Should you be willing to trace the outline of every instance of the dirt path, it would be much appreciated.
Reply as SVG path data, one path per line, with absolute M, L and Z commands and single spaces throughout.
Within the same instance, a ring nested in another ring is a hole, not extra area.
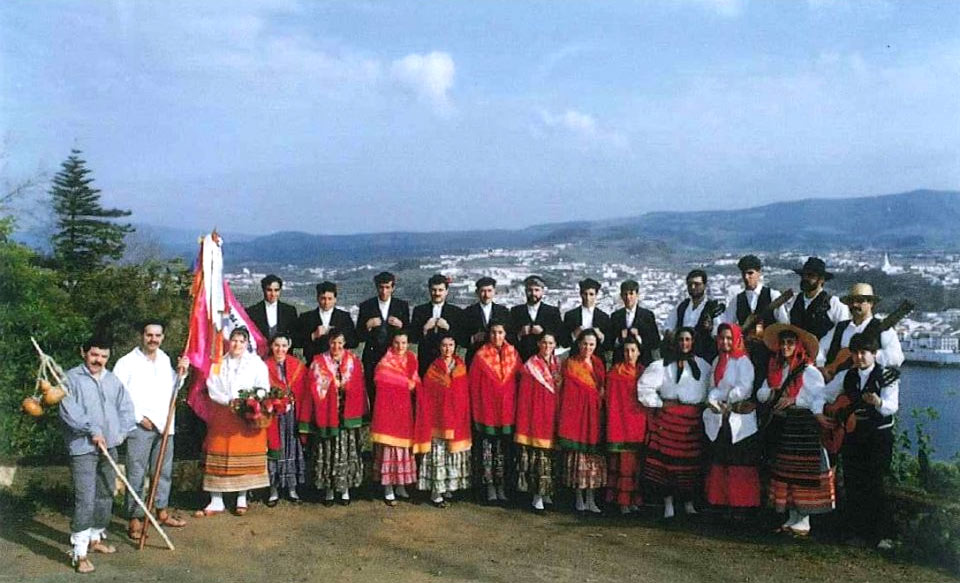
M 159 537 L 151 537 L 148 550 L 140 552 L 122 536 L 123 523 L 116 518 L 111 529 L 120 552 L 112 556 L 93 555 L 97 571 L 86 579 L 118 581 L 236 581 L 413 582 L 434 581 L 535 582 L 578 581 L 735 582 L 822 581 L 908 583 L 955 581 L 949 574 L 927 567 L 893 562 L 872 551 L 851 549 L 812 541 L 794 541 L 756 533 L 755 527 L 732 527 L 706 515 L 664 526 L 650 516 L 626 520 L 615 518 L 583 518 L 561 511 L 541 517 L 520 510 L 483 507 L 465 501 L 442 511 L 427 505 L 402 504 L 392 509 L 377 501 L 358 500 L 348 507 L 325 508 L 318 504 L 291 505 L 283 503 L 272 510 L 256 504 L 244 518 L 225 515 L 204 519 L 191 519 L 187 528 L 169 532 L 178 548 L 175 552 L 161 550 Z M 68 518 L 59 512 L 0 516 L 0 581 L 64 581 L 77 579 L 67 566 Z

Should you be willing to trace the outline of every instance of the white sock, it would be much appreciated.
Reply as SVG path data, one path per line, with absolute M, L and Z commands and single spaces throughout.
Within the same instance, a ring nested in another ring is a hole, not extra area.
M 277 487 L 271 486 L 270 488 L 269 501 L 274 501 L 279 499 L 279 494 L 276 488 Z
M 299 498 L 298 494 L 295 487 L 294 489 L 293 487 L 288 490 L 288 496 L 293 500 L 298 500 Z
M 444 501 L 444 498 L 442 494 L 437 494 L 433 496 L 432 497 L 432 502 L 435 503 L 440 503 Z
M 586 509 L 594 513 L 602 513 L 601 509 L 597 505 L 595 501 L 595 491 L 592 487 L 586 490 Z
M 538 495 L 534 495 L 532 504 L 535 509 L 540 510 L 544 510 L 544 504 L 543 497 Z
M 684 509 L 686 514 L 698 514 L 692 501 L 687 501 L 686 503 L 685 501 Z
M 90 541 L 90 533 L 91 529 L 87 529 L 82 531 L 70 534 L 70 541 L 73 546 L 73 559 L 86 558 Z
M 675 513 L 672 496 L 666 496 L 664 499 L 664 518 L 670 518 L 674 517 Z
M 334 500 L 334 490 L 331 488 L 327 488 L 325 491 L 325 497 L 324 495 L 325 500 Z
M 799 520 L 799 516 L 796 510 L 792 509 L 789 512 L 788 519 L 783 523 L 782 528 L 785 528 L 793 526 Z
M 798 513 L 800 517 L 797 522 L 793 524 L 791 528 L 798 531 L 802 531 L 806 532 L 810 530 L 809 515 L 803 514 Z
M 498 499 L 503 501 L 508 500 L 503 486 L 498 486 L 496 489 L 496 494 Z
M 349 489 L 345 489 L 341 494 L 341 499 L 344 500 L 350 500 L 350 498 Z
M 205 510 L 212 511 L 222 511 L 226 508 L 223 501 L 223 496 L 221 492 L 210 492 L 211 499 Z
M 397 485 L 396 488 L 396 495 L 403 498 L 409 498 L 409 495 L 405 487 L 405 485 Z
M 583 490 L 579 489 L 575 489 L 575 507 L 577 511 L 584 511 L 586 508 L 583 497 Z
M 385 500 L 395 500 L 395 496 L 394 487 L 391 485 L 385 485 L 384 488 L 385 495 L 384 496 Z
M 487 484 L 487 501 L 493 501 L 497 499 L 497 492 L 495 486 L 492 484 Z
M 100 541 L 105 540 L 106 536 L 105 531 L 106 533 L 106 528 L 91 528 L 89 538 L 91 543 Z
M 622 515 L 626 515 L 630 513 L 631 513 L 631 509 L 629 506 L 621 505 L 620 508 L 620 512 Z
M 239 508 L 247 507 L 246 492 L 241 492 L 237 494 L 236 506 Z

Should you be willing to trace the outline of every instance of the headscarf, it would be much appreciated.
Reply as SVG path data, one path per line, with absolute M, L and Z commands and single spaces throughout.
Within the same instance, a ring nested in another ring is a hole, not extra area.
M 787 331 L 780 334 L 796 337 L 795 351 L 788 361 L 782 356 L 781 343 L 779 338 L 776 352 L 771 355 L 768 366 L 767 381 L 770 388 L 774 390 L 780 389 L 783 382 L 783 368 L 786 364 L 792 372 L 801 370 L 812 363 L 812 357 L 807 354 L 805 346 L 793 332 Z M 789 396 L 795 396 L 803 384 L 803 374 L 796 374 L 787 389 Z
M 679 383 L 683 370 L 682 366 L 689 366 L 691 373 L 695 380 L 700 380 L 700 370 L 696 362 L 692 344 L 689 352 L 682 352 L 680 341 L 681 334 L 685 332 L 695 338 L 695 332 L 693 328 L 689 327 L 681 327 L 676 331 L 670 356 L 664 359 L 664 365 L 668 365 L 674 362 L 678 363 L 676 375 L 676 382 Z
M 724 376 L 729 360 L 743 357 L 747 355 L 743 337 L 742 329 L 736 324 L 724 323 L 719 326 L 717 338 L 718 358 L 717 364 L 714 370 L 714 385 L 719 384 Z M 720 332 L 726 329 L 731 331 L 732 337 L 732 348 L 730 352 L 723 352 L 720 348 Z

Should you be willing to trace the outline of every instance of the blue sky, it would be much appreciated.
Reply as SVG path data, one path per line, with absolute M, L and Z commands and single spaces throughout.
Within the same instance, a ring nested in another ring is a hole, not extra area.
M 956 2 L 672 0 L 656 2 L 298 2 L 291 0 L 240 2 L 13 2 L 0 4 L 0 127 L 3 137 L 3 180 L 15 180 L 43 170 L 53 174 L 73 146 L 82 149 L 107 204 L 132 209 L 137 222 L 260 233 L 291 229 L 321 233 L 514 227 L 544 222 L 637 215 L 646 211 L 738 207 L 796 198 L 882 194 L 921 188 L 960 189 L 960 11 Z

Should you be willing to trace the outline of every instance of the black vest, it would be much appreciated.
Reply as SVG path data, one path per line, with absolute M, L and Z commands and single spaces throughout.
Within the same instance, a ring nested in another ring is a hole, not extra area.
M 871 392 L 880 395 L 882 386 L 881 382 L 884 368 L 877 364 L 867 378 L 863 387 L 859 387 L 859 370 L 851 369 L 847 372 L 843 382 L 843 393 L 855 404 L 863 393 Z M 863 429 L 875 429 L 893 424 L 893 417 L 881 415 L 875 407 L 861 402 L 853 412 L 857 417 L 857 424 L 858 430 L 863 423 Z
M 737 315 L 738 324 L 742 326 L 749 315 L 754 312 L 759 313 L 765 310 L 771 303 L 771 291 L 769 287 L 764 286 L 760 293 L 757 302 L 756 310 L 751 312 L 745 291 L 741 292 L 737 295 L 736 315 Z M 775 321 L 774 314 L 770 314 L 762 320 L 765 327 L 772 325 Z
M 842 348 L 842 337 L 847 327 L 851 324 L 852 320 L 844 320 L 836 324 L 831 343 L 826 355 L 826 364 L 830 364 L 835 360 L 837 355 Z M 878 319 L 873 317 L 862 333 L 865 334 L 875 334 L 878 339 L 880 335 L 880 323 Z
M 694 327 L 694 354 L 702 358 L 709 363 L 717 356 L 717 352 L 716 342 L 709 332 L 705 331 L 698 323 Z M 686 310 L 688 309 L 691 303 L 691 299 L 687 298 L 680 303 L 677 308 L 677 322 L 674 332 L 682 328 Z M 703 310 L 708 313 L 713 308 L 714 300 L 705 300 Z M 701 312 L 701 320 L 702 322 L 703 312 Z
M 828 314 L 830 307 L 830 295 L 823 291 L 805 308 L 803 295 L 796 297 L 790 313 L 790 323 L 815 335 L 821 340 L 834 325 Z

